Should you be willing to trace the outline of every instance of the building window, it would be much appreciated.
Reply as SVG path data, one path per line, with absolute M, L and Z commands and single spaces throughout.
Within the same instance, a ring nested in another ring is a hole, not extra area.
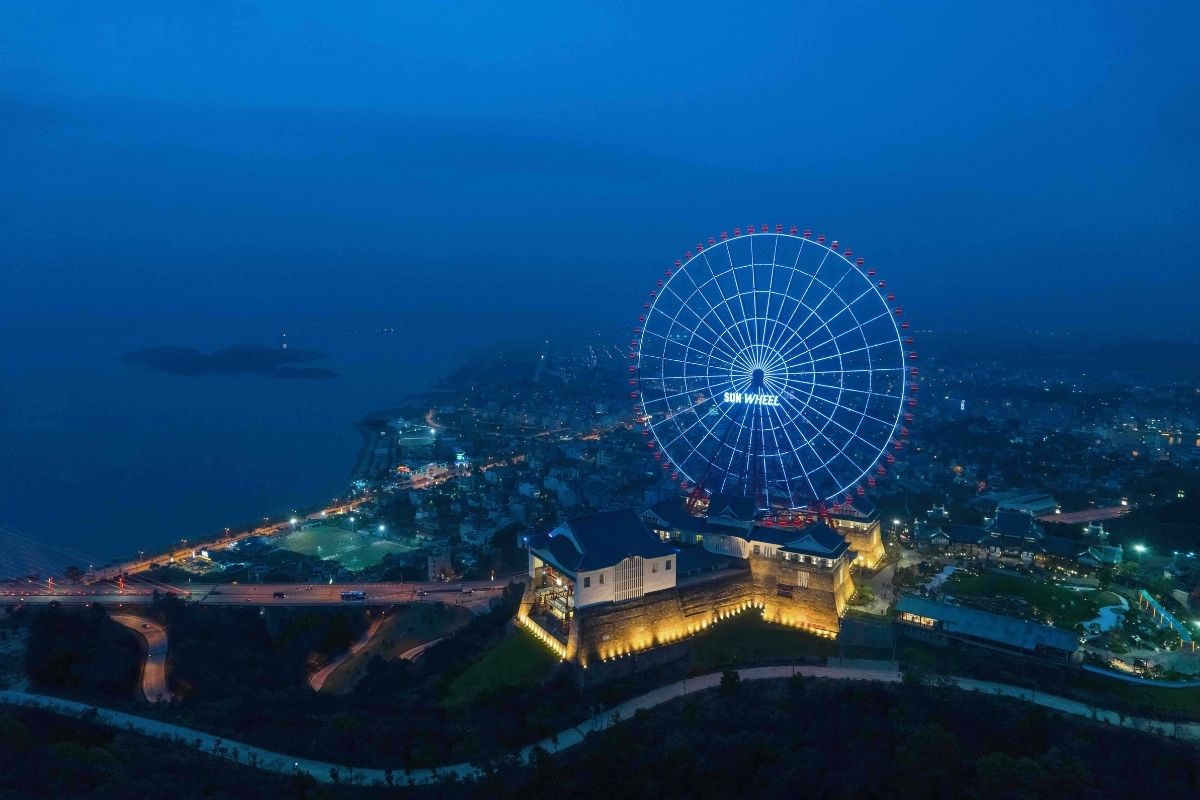
M 590 588 L 591 580 L 590 576 L 585 576 L 583 583 L 584 588 Z
M 652 573 L 657 573 L 658 571 L 658 562 L 652 562 Z
M 809 588 L 809 573 L 805 571 L 797 571 L 796 575 L 797 581 L 797 585 L 801 588 Z
M 604 586 L 605 582 L 605 575 L 603 572 L 599 574 L 599 584 Z
M 755 555 L 760 555 L 761 553 L 761 549 L 760 545 L 756 544 L 753 547 L 753 551 Z
M 671 559 L 667 559 L 665 563 L 665 570 L 667 571 L 671 571 L 672 567 L 672 561 Z

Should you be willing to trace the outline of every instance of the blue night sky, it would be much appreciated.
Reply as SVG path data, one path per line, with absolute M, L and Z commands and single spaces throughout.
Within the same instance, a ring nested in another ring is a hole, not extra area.
M 455 324 L 456 336 L 476 337 L 496 330 L 621 329 L 660 270 L 701 238 L 750 223 L 795 223 L 839 237 L 880 267 L 915 317 L 932 328 L 1008 325 L 1101 332 L 1114 338 L 1195 336 L 1200 158 L 1200 5 L 1184 3 L 974 3 L 725 5 L 364 3 L 140 2 L 110 4 L 10 0 L 0 7 L 0 308 L 9 334 L 74 319 L 147 327 L 147 344 L 221 342 L 212 326 L 269 329 L 350 315 L 366 324 Z

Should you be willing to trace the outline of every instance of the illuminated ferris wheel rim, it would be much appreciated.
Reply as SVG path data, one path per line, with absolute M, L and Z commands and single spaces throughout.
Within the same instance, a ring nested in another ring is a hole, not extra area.
M 780 504 L 781 492 L 792 509 L 860 494 L 895 460 L 889 449 L 900 450 L 908 430 L 900 422 L 911 420 L 916 372 L 901 308 L 890 306 L 895 299 L 861 257 L 853 261 L 850 247 L 839 253 L 839 243 L 796 228 L 755 231 L 753 226 L 690 249 L 650 294 L 631 344 L 631 391 L 649 448 L 685 489 L 696 485 L 712 491 L 728 490 L 731 477 L 745 490 L 751 482 L 761 494 L 765 485 L 768 507 Z M 779 261 L 780 241 L 790 242 L 796 253 L 791 265 Z M 750 257 L 734 262 L 733 243 L 749 242 Z M 820 260 L 800 265 L 806 247 Z M 807 283 L 798 295 L 792 290 L 797 274 Z M 857 337 L 862 346 L 843 349 L 841 341 Z M 843 296 L 838 289 L 851 276 L 852 293 Z M 786 271 L 787 285 L 776 287 L 776 274 Z M 761 270 L 770 280 L 764 287 L 754 283 Z M 715 267 L 709 257 L 716 251 L 726 262 Z M 768 250 L 754 248 L 755 241 L 774 242 Z M 695 416 L 685 429 L 675 418 Z M 702 415 L 695 408 L 709 404 L 709 411 Z M 663 305 L 673 295 L 674 308 Z M 718 418 L 706 425 L 706 415 Z

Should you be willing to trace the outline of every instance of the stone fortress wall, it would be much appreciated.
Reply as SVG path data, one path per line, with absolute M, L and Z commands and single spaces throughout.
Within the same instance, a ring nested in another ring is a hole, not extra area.
M 854 565 L 870 570 L 875 569 L 883 558 L 885 554 L 881 536 L 881 525 L 878 519 L 863 521 L 835 517 L 830 520 L 832 527 L 845 538 L 851 549 L 858 553 Z
M 796 627 L 825 636 L 836 636 L 840 618 L 854 589 L 848 566 L 843 563 L 831 571 L 793 564 L 775 558 L 751 557 L 748 568 L 731 568 L 676 587 L 618 603 L 591 606 L 576 610 L 567 643 L 560 654 L 567 660 L 582 666 L 605 662 L 680 642 L 722 619 L 746 611 L 760 614 L 769 621 Z M 533 603 L 532 587 L 527 586 L 518 616 L 526 618 Z M 807 573 L 807 587 L 800 574 Z

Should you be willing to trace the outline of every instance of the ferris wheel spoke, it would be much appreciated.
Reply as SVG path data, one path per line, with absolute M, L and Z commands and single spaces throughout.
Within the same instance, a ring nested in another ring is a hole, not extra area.
M 719 349 L 729 360 L 736 356 L 734 352 L 723 345 L 719 344 L 721 335 L 707 320 L 707 315 L 700 315 L 691 305 L 692 298 L 697 296 L 696 292 L 685 299 L 671 288 L 671 293 L 679 303 L 680 307 L 673 316 L 669 317 L 673 325 L 678 324 L 686 330 L 688 326 L 679 322 L 678 317 L 685 309 L 710 331 L 714 337 L 711 341 L 704 337 L 699 337 L 715 349 Z M 696 329 L 692 326 L 691 331 L 692 335 L 698 335 Z M 702 294 L 698 296 L 707 301 Z
M 779 240 L 776 238 L 774 249 L 772 256 L 772 267 L 769 271 L 769 279 L 765 299 L 765 308 L 763 312 L 764 326 L 763 336 L 760 343 L 765 343 L 768 338 L 768 330 L 767 326 L 772 323 L 774 318 L 771 313 L 771 301 L 775 294 L 774 286 L 776 273 L 780 267 L 778 263 L 778 252 Z
M 815 317 L 821 319 L 817 314 L 818 310 L 833 294 L 834 289 L 820 279 L 815 282 L 829 290 L 823 298 L 817 304 L 810 305 L 805 301 L 805 297 L 801 297 L 786 325 L 781 327 L 782 332 L 772 344 L 773 348 L 784 353 L 789 353 L 796 348 L 796 344 L 808 346 L 808 337 L 802 333 L 805 325 Z M 806 309 L 807 313 L 800 323 L 794 325 L 795 319 L 801 308 Z
M 868 419 L 890 428 L 893 423 L 866 413 L 855 408 L 831 401 L 818 395 L 814 398 L 821 402 L 833 405 L 838 408 L 860 417 L 863 419 Z M 819 408 L 810 405 L 813 411 L 829 421 L 831 423 L 840 427 L 847 433 L 856 436 L 857 434 L 839 423 L 834 419 L 832 414 L 827 414 Z M 865 444 L 871 444 L 865 440 L 859 437 Z
M 656 331 L 645 330 L 643 335 L 654 337 L 664 342 L 663 349 L 663 355 L 658 355 L 653 352 L 646 353 L 644 346 L 639 351 L 639 360 L 646 359 L 660 359 L 676 361 L 711 368 L 713 363 L 725 368 L 732 367 L 732 362 L 718 356 L 714 356 L 712 351 L 707 352 L 694 346 L 690 343 L 671 339 Z M 695 362 L 688 359 L 677 359 L 666 355 L 667 349 L 672 346 L 682 348 L 710 361 Z
M 878 392 L 868 389 L 862 389 L 818 383 L 815 382 L 811 385 L 821 388 L 833 389 L 840 391 L 866 395 L 899 401 L 904 400 L 903 396 L 894 395 Z
M 823 288 L 830 289 L 830 287 L 818 278 L 821 269 L 828 254 L 827 252 L 821 263 L 809 276 L 809 281 L 804 290 L 794 298 L 795 305 L 786 322 L 777 325 L 775 329 L 783 332 L 770 341 L 770 346 L 774 349 L 779 349 L 781 341 L 798 331 L 803 325 L 815 312 L 816 306 L 811 306 L 805 301 L 813 286 L 819 283 Z M 806 309 L 808 314 L 799 326 L 794 326 L 795 319 L 801 309 Z
M 662 450 L 671 447 L 681 439 L 690 444 L 692 452 L 698 453 L 703 442 L 710 437 L 715 441 L 718 452 L 721 444 L 720 438 L 716 433 L 716 425 L 710 428 L 702 424 L 703 416 L 698 415 L 696 420 L 685 429 L 678 430 L 674 437 L 662 445 Z M 694 442 L 686 437 L 698 424 L 704 434 L 698 441 Z M 727 412 L 723 412 L 722 418 L 728 419 Z
M 750 346 L 751 342 L 745 335 L 739 324 L 739 320 L 745 320 L 745 308 L 740 306 L 740 313 L 731 306 L 731 299 L 721 283 L 721 278 L 728 274 L 731 280 L 737 281 L 733 271 L 732 256 L 726 243 L 725 249 L 730 266 L 728 270 L 723 270 L 718 273 L 709 258 L 710 251 L 702 251 L 698 256 L 702 258 L 711 278 L 704 282 L 704 286 L 712 286 L 721 299 L 719 303 L 714 303 L 712 299 L 702 292 L 701 295 L 714 311 L 719 307 L 724 307 L 729 319 L 723 322 L 738 335 L 738 345 L 743 348 Z
M 828 323 L 833 321 L 838 316 L 850 309 L 849 304 L 835 314 L 824 321 L 826 330 L 830 333 L 830 337 L 815 344 L 805 338 L 802 342 L 809 353 L 825 345 L 831 341 L 848 335 L 857 333 L 861 335 L 865 327 L 885 316 L 889 316 L 891 312 L 887 310 L 872 318 L 860 323 L 852 312 L 853 326 L 846 328 L 837 334 L 833 334 L 832 330 L 828 328 Z M 856 302 L 872 290 L 870 290 L 851 302 Z
M 801 330 L 808 320 L 812 318 L 825 300 L 834 293 L 844 276 L 831 285 L 825 280 L 820 277 L 829 257 L 829 252 L 826 252 L 817 268 L 813 272 L 809 282 L 805 289 L 797 298 L 800 305 L 793 312 L 786 325 L 786 329 L 793 332 Z M 825 296 L 815 304 L 810 304 L 807 299 L 816 284 L 826 290 Z M 796 314 L 801 306 L 810 310 L 808 314 L 798 325 L 793 325 Z
M 815 345 L 805 337 L 800 336 L 798 328 L 792 335 L 799 340 L 799 346 L 804 346 L 809 353 L 831 340 L 835 340 L 845 335 L 861 331 L 862 325 L 858 324 L 852 312 L 853 325 L 845 328 L 838 334 L 834 334 L 830 324 L 851 308 L 851 304 L 846 304 L 839 295 L 838 299 L 844 304 L 842 308 L 832 315 L 821 320 L 821 324 L 816 330 L 823 329 L 829 334 L 829 338 Z M 851 303 L 856 303 L 872 291 L 869 287 L 863 294 L 851 301 Z M 798 346 L 793 344 L 790 349 L 785 349 L 784 353 L 789 353 Z
M 744 406 L 742 417 L 737 423 L 739 427 L 738 435 L 735 437 L 734 446 L 730 446 L 730 457 L 726 474 L 727 476 L 733 474 L 733 463 L 737 456 L 740 452 L 736 446 L 741 440 L 741 434 L 748 431 L 748 440 L 752 435 L 752 429 L 744 423 L 754 407 L 750 406 Z M 743 473 L 743 480 L 747 476 Z
M 828 441 L 829 445 L 834 447 L 834 449 L 845 450 L 846 445 L 850 444 L 848 442 L 840 447 L 834 443 L 833 439 L 830 439 L 826 431 L 829 425 L 835 425 L 842 429 L 845 433 L 850 434 L 853 438 L 854 433 L 851 429 L 846 427 L 839 422 L 833 419 L 833 415 L 825 414 L 819 409 L 810 406 L 810 408 L 815 411 L 816 414 L 821 415 L 826 422 L 823 426 L 817 429 L 819 435 L 820 433 L 822 439 Z M 782 402 L 787 403 L 788 407 L 796 410 L 786 398 Z M 852 411 L 852 409 L 845 408 L 849 411 Z M 842 408 L 846 407 L 838 407 Z
M 712 435 L 712 429 L 707 428 L 701 424 L 704 416 L 698 413 L 695 420 L 685 428 L 681 428 L 677 424 L 676 428 L 677 432 L 675 436 L 668 441 L 663 441 L 662 437 L 655 437 L 660 439 L 662 449 L 669 448 L 682 438 L 686 437 L 689 432 L 698 425 L 704 430 L 706 434 Z M 651 427 L 653 431 L 653 425 Z
M 824 470 L 836 484 L 839 480 L 829 468 L 829 464 L 842 452 L 825 434 L 819 432 L 814 436 L 809 438 L 804 446 L 814 455 L 815 463 L 808 469 L 803 469 L 806 479 L 813 490 L 815 497 L 821 497 L 812 483 L 812 476 Z M 834 453 L 827 458 L 818 450 L 813 443 L 819 435 L 833 449 Z
M 891 344 L 889 343 L 868 345 L 851 350 L 843 351 L 839 351 L 838 353 L 825 356 L 820 356 L 813 359 L 813 363 L 829 360 L 836 358 L 842 358 L 846 356 L 868 351 L 872 348 L 882 346 L 882 344 Z M 903 367 L 892 368 L 893 372 L 897 370 L 903 371 Z M 843 372 L 840 368 L 837 372 Z
M 732 262 L 732 255 L 727 246 L 726 252 L 730 265 L 729 270 L 720 274 L 728 274 L 734 285 L 734 294 L 737 298 L 740 313 L 734 312 L 731 303 L 731 299 L 718 280 L 716 285 L 721 292 L 725 303 L 735 318 L 735 327 L 739 333 L 743 335 L 743 341 L 746 347 L 752 347 L 756 342 L 756 338 L 753 334 L 748 323 L 749 318 L 744 302 L 743 292 L 738 281 L 737 268 Z M 706 250 L 704 255 L 706 263 L 711 267 Z
M 788 489 L 790 506 L 797 494 L 792 486 L 787 467 L 783 460 L 782 454 L 784 451 L 779 439 L 777 431 L 781 431 L 788 441 L 788 448 L 790 452 L 795 452 L 795 446 L 791 443 L 787 429 L 776 408 L 768 407 L 768 413 L 775 418 L 777 424 L 772 427 L 772 436 L 776 445 L 777 457 L 780 463 L 780 472 Z M 815 490 L 810 481 L 809 488 L 815 495 Z
M 788 273 L 788 282 L 782 293 L 784 298 L 791 298 L 797 304 L 788 320 L 793 319 L 797 309 L 802 305 L 799 299 L 791 296 L 791 289 L 795 277 L 797 273 L 808 275 L 799 268 L 800 259 L 804 252 L 806 240 L 801 239 L 800 244 Z M 772 326 L 770 334 L 766 337 L 766 341 L 773 349 L 777 340 L 776 332 L 781 326 L 781 320 L 772 318 Z M 816 275 L 816 269 L 810 276 L 810 286 Z M 782 311 L 786 303 L 781 300 L 780 311 Z M 772 270 L 772 280 L 774 277 L 774 270 Z
M 706 371 L 711 371 L 712 365 L 708 363 L 700 362 L 694 362 L 689 360 L 674 358 L 666 356 L 649 356 L 646 358 L 656 359 L 660 361 L 693 366 Z M 675 377 L 681 378 L 690 377 L 700 377 L 696 376 L 680 375 Z
M 793 328 L 793 331 L 800 331 L 811 318 L 816 315 L 818 309 L 822 307 L 826 300 L 833 296 L 837 289 L 849 274 L 858 274 L 856 270 L 851 268 L 839 276 L 832 286 L 821 280 L 821 285 L 828 290 L 822 299 L 814 305 L 809 306 L 811 310 L 808 316 L 798 325 Z M 807 290 L 802 297 L 807 297 Z
M 676 291 L 675 295 L 691 314 L 704 323 L 714 335 L 716 341 L 720 341 L 722 334 L 707 321 L 710 314 L 719 320 L 720 324 L 726 328 L 734 324 L 736 320 L 730 309 L 726 307 L 729 318 L 725 319 L 719 311 L 721 304 L 715 302 L 705 293 L 705 287 L 712 286 L 708 291 L 715 291 L 723 297 L 716 276 L 710 267 L 709 271 L 710 279 L 698 283 L 695 277 L 685 272 L 694 289 L 685 300 Z M 736 343 L 738 347 L 744 347 L 745 343 L 740 341 Z M 732 358 L 736 354 L 731 351 L 727 354 Z
M 761 337 L 758 329 L 760 320 L 757 301 L 756 259 L 754 253 L 755 237 L 750 237 L 750 244 L 751 256 L 746 267 L 749 273 L 750 291 L 749 289 L 752 311 L 752 317 L 748 320 L 753 323 L 751 340 L 756 347 L 761 344 Z M 744 306 L 744 295 L 742 301 Z
M 672 318 L 671 324 L 666 334 L 647 329 L 645 331 L 668 343 L 685 346 L 707 357 L 712 357 L 718 353 L 717 357 L 724 365 L 729 365 L 734 357 L 733 353 L 725 347 L 700 335 L 696 327 L 690 329 L 676 318 Z M 677 326 L 682 330 L 688 332 L 689 337 L 687 343 L 670 337 L 670 332 Z M 692 345 L 692 339 L 698 339 L 710 348 L 707 353 L 703 350 Z

